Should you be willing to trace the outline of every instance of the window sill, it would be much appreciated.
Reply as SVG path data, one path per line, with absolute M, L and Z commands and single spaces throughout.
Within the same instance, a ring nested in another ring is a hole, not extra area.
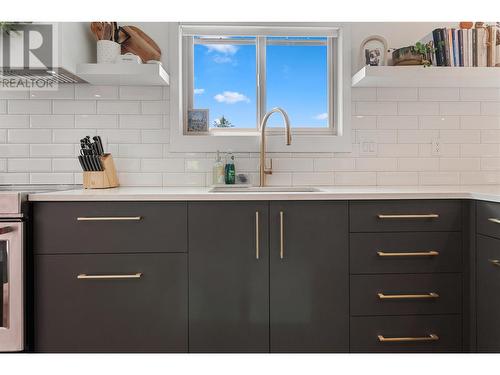
M 209 135 L 195 135 L 171 134 L 169 152 L 216 152 L 217 150 L 239 152 L 258 152 L 260 143 L 259 132 L 249 133 L 244 133 L 244 135 L 226 134 Z M 266 148 L 268 152 L 351 152 L 352 148 L 351 136 L 350 132 L 341 136 L 322 134 L 304 134 L 299 132 L 295 133 L 292 130 L 292 143 L 289 147 L 285 143 L 284 131 L 278 132 L 267 132 L 266 139 Z

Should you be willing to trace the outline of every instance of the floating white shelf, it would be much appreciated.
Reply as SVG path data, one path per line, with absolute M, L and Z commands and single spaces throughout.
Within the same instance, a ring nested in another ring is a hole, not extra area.
M 500 87 L 500 67 L 434 67 L 412 66 L 365 66 L 352 77 L 352 87 L 493 87 L 497 88 Z
M 162 66 L 157 64 L 142 64 L 122 63 L 120 64 L 78 64 L 76 68 L 76 75 L 91 84 L 100 85 L 105 85 L 158 86 L 169 86 L 169 76 Z

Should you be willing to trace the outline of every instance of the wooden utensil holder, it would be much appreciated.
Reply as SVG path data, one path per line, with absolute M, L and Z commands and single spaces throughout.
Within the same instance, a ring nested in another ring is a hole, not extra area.
M 101 189 L 117 187 L 119 186 L 119 183 L 113 159 L 111 154 L 105 154 L 100 157 L 101 163 L 103 167 L 103 171 L 83 171 L 83 187 L 86 189 Z

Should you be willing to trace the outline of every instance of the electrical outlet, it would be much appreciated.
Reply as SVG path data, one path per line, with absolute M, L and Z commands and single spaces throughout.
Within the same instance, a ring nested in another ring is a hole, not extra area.
M 361 140 L 360 143 L 360 147 L 359 154 L 365 156 L 376 156 L 377 154 L 378 149 L 377 144 L 373 139 L 368 139 L 366 140 Z
M 437 156 L 441 155 L 441 145 L 440 138 L 437 137 L 432 140 L 431 149 L 431 153 L 433 156 Z

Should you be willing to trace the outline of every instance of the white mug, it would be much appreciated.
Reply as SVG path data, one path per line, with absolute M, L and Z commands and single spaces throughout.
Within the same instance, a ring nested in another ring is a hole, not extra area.
M 97 63 L 114 63 L 116 59 L 121 53 L 121 45 L 113 41 L 107 40 L 98 40 L 97 43 Z

